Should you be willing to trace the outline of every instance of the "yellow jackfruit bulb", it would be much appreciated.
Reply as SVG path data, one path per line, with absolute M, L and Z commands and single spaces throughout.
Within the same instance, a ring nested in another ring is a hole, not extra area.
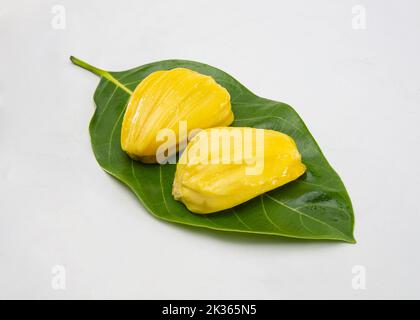
M 306 168 L 301 160 L 301 156 L 293 139 L 288 135 L 272 130 L 249 128 L 227 127 L 225 128 L 213 128 L 201 131 L 188 144 L 177 165 L 172 193 L 175 199 L 183 202 L 191 212 L 205 214 L 215 212 L 231 208 L 296 179 L 304 173 Z
M 168 146 L 167 150 L 175 150 L 179 144 L 185 142 L 187 137 L 180 141 L 179 132 L 180 123 L 185 121 L 189 133 L 195 129 L 204 129 L 219 126 L 227 126 L 231 124 L 234 117 L 231 109 L 230 96 L 227 90 L 218 84 L 213 78 L 185 68 L 176 68 L 171 70 L 157 71 L 150 74 L 137 86 L 130 98 L 123 118 L 121 134 L 121 147 L 133 159 L 148 163 L 157 162 L 156 153 L 159 147 L 163 142 L 157 140 L 159 132 L 163 129 L 169 129 L 176 134 L 175 147 Z

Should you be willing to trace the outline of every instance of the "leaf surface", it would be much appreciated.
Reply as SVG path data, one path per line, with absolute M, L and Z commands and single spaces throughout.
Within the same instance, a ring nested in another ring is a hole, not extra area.
M 351 202 L 342 181 L 326 160 L 316 142 L 299 116 L 289 105 L 257 96 L 228 74 L 214 67 L 197 62 L 181 60 L 169 60 L 152 63 L 122 72 L 110 72 L 98 69 L 72 57 L 74 63 L 101 76 L 100 82 L 94 94 L 96 109 L 90 124 L 91 142 L 96 159 L 104 170 L 127 185 L 137 196 L 146 209 L 155 216 L 164 220 L 194 226 L 226 231 L 276 235 L 296 238 L 340 240 L 354 243 L 353 233 L 354 218 Z M 290 135 L 296 142 L 307 170 L 303 176 L 292 182 L 229 210 L 208 215 L 199 215 L 191 213 L 183 204 L 173 199 L 171 192 L 176 166 L 172 165 L 146 164 L 132 160 L 122 150 L 120 144 L 121 123 L 130 94 L 141 80 L 153 72 L 159 70 L 168 70 L 177 67 L 188 68 L 213 77 L 217 82 L 229 91 L 235 119 L 233 126 L 262 128 L 276 130 Z

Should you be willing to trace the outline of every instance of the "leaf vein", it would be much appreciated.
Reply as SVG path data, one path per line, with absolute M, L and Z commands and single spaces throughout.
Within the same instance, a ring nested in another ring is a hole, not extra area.
M 171 212 L 169 210 L 166 199 L 164 192 L 163 186 L 162 173 L 162 167 L 163 166 L 159 165 L 159 170 L 160 182 L 161 192 L 164 204 L 166 209 L 169 214 L 171 214 Z
M 110 136 L 108 146 L 108 161 L 109 163 L 111 159 L 111 155 L 112 143 L 113 137 L 117 126 L 121 118 L 124 113 L 125 109 L 125 107 L 124 107 L 121 112 L 113 126 Z
M 340 230 L 324 222 L 309 215 L 302 212 L 297 211 L 295 208 L 288 206 L 277 199 L 272 197 L 267 194 L 264 195 L 269 198 L 273 201 L 291 210 L 292 211 L 304 216 L 315 221 L 328 227 L 334 230 L 335 230 L 345 237 L 347 238 L 347 236 Z
M 270 217 L 269 217 L 265 207 L 264 202 L 263 195 L 260 196 L 261 200 L 261 203 L 263 211 L 264 214 L 267 220 L 277 229 L 281 232 L 283 232 L 281 228 L 276 224 L 274 223 Z
M 252 228 L 242 220 L 234 209 L 232 207 L 232 211 L 235 216 L 239 222 L 245 226 L 248 230 L 252 230 Z

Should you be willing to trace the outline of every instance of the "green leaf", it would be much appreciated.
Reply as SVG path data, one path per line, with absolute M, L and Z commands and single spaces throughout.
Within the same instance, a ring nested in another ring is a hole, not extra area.
M 155 216 L 164 220 L 188 225 L 226 231 L 276 235 L 295 238 L 339 240 L 354 243 L 353 231 L 354 219 L 351 202 L 343 184 L 339 177 L 326 160 L 316 142 L 299 116 L 289 105 L 256 96 L 231 76 L 216 68 L 197 62 L 181 60 L 171 60 L 156 62 L 121 72 L 109 72 L 94 67 L 76 58 L 71 57 L 72 62 L 100 76 L 101 80 L 94 94 L 96 109 L 90 124 L 91 142 L 96 159 L 104 170 L 124 183 L 135 193 L 147 210 Z M 140 81 L 154 71 L 171 69 L 176 67 L 184 67 L 212 77 L 229 91 L 235 118 L 233 126 L 244 126 L 277 130 L 293 137 L 297 144 L 307 171 L 302 177 L 288 184 L 231 209 L 218 213 L 207 215 L 199 215 L 189 212 L 183 204 L 174 200 L 171 191 L 176 165 L 145 164 L 134 161 L 123 152 L 120 145 L 120 133 L 123 116 L 130 95 Z

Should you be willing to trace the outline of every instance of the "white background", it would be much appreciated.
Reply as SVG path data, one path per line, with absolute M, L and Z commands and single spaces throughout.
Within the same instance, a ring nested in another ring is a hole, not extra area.
M 0 298 L 289 298 L 415 298 L 420 299 L 419 201 L 420 167 L 419 139 L 420 101 L 420 1 L 410 1 L 325 1 L 198 1 L 30 1 L 0 0 Z M 68 57 L 72 54 L 107 70 L 122 70 L 162 59 L 180 58 L 201 61 L 225 70 L 259 95 L 291 104 L 301 115 L 331 163 L 342 177 L 353 201 L 356 220 L 356 245 L 328 242 L 289 241 L 280 238 L 234 235 L 184 227 L 160 221 L 149 215 L 126 188 L 99 168 L 91 150 L 87 125 L 94 111 L 92 96 L 99 78 L 70 64 Z M 51 286 L 53 265 L 63 265 L 66 270 L 66 290 L 56 290 Z M 355 290 L 352 286 L 352 267 L 359 264 L 366 268 L 366 290 Z M 366 8 L 366 29 L 352 29 L 352 7 L 359 4 Z M 53 5 L 63 5 L 66 10 L 66 28 L 62 30 L 51 27 Z

